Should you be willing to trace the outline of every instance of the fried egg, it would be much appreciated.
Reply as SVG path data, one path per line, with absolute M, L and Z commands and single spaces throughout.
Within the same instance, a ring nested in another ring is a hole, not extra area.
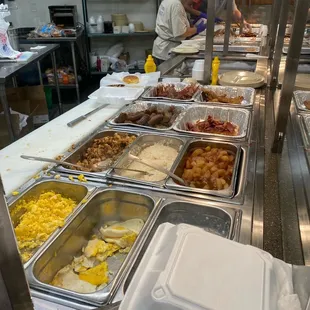
M 55 277 L 51 283 L 53 285 L 58 287 L 63 288 L 80 293 L 91 293 L 96 291 L 97 286 L 83 280 L 78 277 L 80 276 L 75 273 L 70 265 L 67 265 L 67 266 L 58 271 L 58 272 Z
M 72 266 L 75 272 L 79 272 L 84 271 L 88 269 L 93 267 L 96 261 L 95 258 L 87 258 L 86 256 L 82 255 L 78 257 L 74 257 L 74 259 L 72 263 Z
M 100 231 L 101 235 L 105 238 L 120 238 L 124 236 L 132 233 L 139 234 L 144 224 L 144 221 L 140 219 L 131 219 L 124 222 L 116 223 L 112 225 L 105 228 L 101 228 Z
M 83 281 L 85 281 L 91 284 L 96 286 L 100 285 L 105 284 L 109 281 L 108 275 L 108 266 L 106 262 L 103 262 L 98 265 L 85 271 L 79 273 L 79 279 Z

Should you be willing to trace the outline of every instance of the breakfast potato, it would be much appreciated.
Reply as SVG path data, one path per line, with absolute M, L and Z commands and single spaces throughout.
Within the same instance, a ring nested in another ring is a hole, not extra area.
M 224 149 L 207 146 L 204 148 L 197 148 L 191 151 L 186 159 L 182 177 L 192 188 L 200 188 L 210 190 L 223 190 L 229 187 L 231 183 L 235 159 L 235 155 Z

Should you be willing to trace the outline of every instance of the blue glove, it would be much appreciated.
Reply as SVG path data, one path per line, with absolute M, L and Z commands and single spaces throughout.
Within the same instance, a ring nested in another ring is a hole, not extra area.
M 223 20 L 219 18 L 216 17 L 215 19 L 215 23 L 219 23 L 223 22 Z
M 198 34 L 204 31 L 207 27 L 207 25 L 203 22 L 202 22 L 196 26 L 197 32 Z
M 199 18 L 203 18 L 207 19 L 207 14 L 202 12 L 201 12 L 198 18 L 201 19 Z

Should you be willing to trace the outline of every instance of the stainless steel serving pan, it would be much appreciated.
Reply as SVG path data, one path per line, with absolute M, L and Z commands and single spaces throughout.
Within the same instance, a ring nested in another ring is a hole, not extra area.
M 128 167 L 132 161 L 129 157 L 129 153 L 134 154 L 132 155 L 138 156 L 141 151 L 147 147 L 153 145 L 157 143 L 161 143 L 165 145 L 169 146 L 177 150 L 178 154 L 184 145 L 185 145 L 186 139 L 181 137 L 180 138 L 173 136 L 166 136 L 151 134 L 143 134 L 134 142 L 128 150 L 119 160 L 115 165 L 115 167 Z M 127 176 L 123 176 L 119 170 L 110 170 L 107 176 L 110 178 L 126 182 L 131 182 L 143 185 L 162 187 L 165 183 L 168 177 L 167 175 L 163 180 L 159 181 L 146 181 L 128 177 Z M 173 169 L 178 157 L 177 156 L 170 170 Z M 163 158 L 166 154 L 162 154 Z
M 152 212 L 159 200 L 155 201 L 152 197 L 140 193 L 134 190 L 112 189 L 102 189 L 97 192 L 72 220 L 65 226 L 61 234 L 41 254 L 27 271 L 27 277 L 31 287 L 36 288 L 47 293 L 76 301 L 83 302 L 94 305 L 103 305 L 107 300 L 111 290 L 128 262 L 132 259 L 135 254 L 136 250 L 151 217 Z M 145 224 L 129 253 L 130 254 L 117 254 L 107 259 L 110 281 L 106 287 L 99 291 L 93 293 L 83 294 L 56 287 L 49 284 L 59 270 L 72 262 L 73 258 L 82 254 L 82 249 L 91 238 L 95 230 L 101 227 L 106 223 L 110 221 L 124 221 L 134 218 L 139 218 L 145 221 Z
M 201 104 L 206 104 L 211 105 L 211 104 L 236 108 L 243 107 L 241 108 L 251 107 L 253 106 L 255 98 L 255 89 L 253 88 L 245 87 L 213 86 L 207 85 L 209 86 L 204 86 L 201 88 L 215 92 L 218 95 L 226 95 L 231 98 L 241 96 L 243 96 L 244 99 L 241 104 L 231 104 L 227 103 L 215 102 L 210 101 L 210 102 L 203 101 L 202 93 L 203 91 L 202 90 L 198 92 L 195 98 L 195 102 Z
M 156 91 L 157 86 L 156 86 L 148 88 L 142 95 L 142 98 L 148 100 L 162 100 L 174 102 L 179 102 L 183 103 L 195 101 L 194 100 L 196 94 L 194 94 L 191 98 L 184 100 L 168 98 L 169 97 L 157 97 L 154 95 L 155 89 Z M 175 85 L 175 87 L 179 92 L 190 84 L 179 82 L 177 83 L 162 83 L 158 85 Z
M 236 209 L 220 207 L 208 204 L 207 202 L 195 203 L 189 201 L 168 199 L 167 201 L 161 203 L 160 207 L 157 211 L 153 221 L 152 228 L 137 258 L 131 265 L 124 280 L 119 287 L 124 295 L 135 272 L 136 271 L 145 252 L 157 229 L 162 223 L 169 222 L 176 225 L 179 224 L 184 223 L 202 228 L 209 232 L 222 236 L 222 237 L 231 239 L 238 240 L 238 233 L 241 221 L 242 211 Z
M 97 139 L 105 137 L 112 136 L 116 133 L 121 134 L 119 135 L 125 134 L 132 135 L 138 137 L 139 133 L 132 131 L 131 133 L 129 130 L 124 131 L 115 129 L 116 130 L 113 129 L 109 130 L 105 130 L 98 132 L 94 135 L 89 138 L 82 144 L 78 147 L 70 154 L 66 157 L 63 158 L 64 161 L 71 163 L 76 163 L 80 160 L 81 156 L 93 143 L 95 139 Z M 72 175 L 76 175 L 83 174 L 84 176 L 101 178 L 105 177 L 109 169 L 99 172 L 88 172 L 79 170 L 75 170 L 62 166 L 58 166 L 56 169 L 57 171 L 66 173 Z M 123 153 L 125 150 L 119 154 L 120 158 Z
M 169 178 L 166 183 L 166 187 L 170 189 L 174 189 L 180 191 L 190 192 L 216 196 L 223 197 L 232 198 L 236 192 L 237 181 L 238 171 L 240 159 L 240 146 L 237 146 L 231 143 L 219 142 L 207 140 L 191 140 L 186 146 L 181 154 L 178 159 L 178 161 L 174 167 L 173 171 L 177 176 L 182 177 L 187 158 L 187 154 L 191 151 L 198 148 L 206 148 L 207 146 L 219 148 L 222 148 L 231 152 L 235 155 L 235 159 L 232 178 L 230 186 L 224 190 L 210 190 L 190 187 L 177 184 L 173 179 Z
M 305 107 L 304 101 L 310 100 L 310 91 L 294 91 L 293 95 L 294 101 L 298 110 L 303 112 L 306 113 L 310 113 L 310 110 Z
M 77 202 L 77 206 L 73 211 L 71 215 L 69 215 L 65 221 L 68 222 L 80 208 L 79 208 L 82 204 L 82 200 L 89 194 L 90 190 L 88 186 L 79 184 L 75 184 L 68 182 L 64 181 L 50 180 L 42 180 L 37 182 L 33 185 L 28 188 L 22 193 L 12 202 L 9 204 L 9 208 L 10 212 L 14 210 L 19 203 L 23 200 L 27 201 L 28 200 L 37 198 L 43 193 L 49 191 L 53 191 L 65 197 L 73 199 Z M 33 255 L 25 264 L 24 262 L 24 267 L 27 268 L 50 242 L 58 235 L 62 228 L 59 228 L 54 231 L 44 243 L 39 247 L 33 250 Z M 14 229 L 18 224 L 22 215 L 25 213 L 25 210 L 21 210 L 11 218 Z
M 170 130 L 171 130 L 182 112 L 186 110 L 188 106 L 184 105 L 169 103 L 160 102 L 146 101 L 136 101 L 135 104 L 130 105 L 126 107 L 119 111 L 116 116 L 115 116 L 107 122 L 113 126 L 119 126 L 123 127 L 126 126 L 136 128 L 142 128 L 148 130 L 153 130 L 163 132 Z M 121 113 L 126 113 L 139 112 L 144 111 L 154 106 L 160 109 L 167 109 L 171 106 L 175 107 L 175 111 L 180 114 L 175 118 L 175 119 L 172 125 L 168 127 L 164 128 L 158 128 L 144 125 L 140 125 L 132 123 L 133 124 L 127 123 L 116 123 L 115 120 Z
M 219 138 L 227 140 L 236 140 L 245 139 L 250 131 L 251 127 L 251 114 L 249 110 L 245 109 L 227 108 L 229 107 L 211 106 L 206 104 L 202 105 L 193 106 L 187 109 L 185 113 L 181 116 L 177 123 L 173 128 L 175 131 L 180 132 L 187 135 L 194 135 L 198 136 Z M 235 136 L 229 136 L 211 133 L 193 132 L 187 130 L 187 122 L 194 123 L 200 120 L 206 120 L 209 115 L 219 120 L 223 121 L 227 121 L 231 122 L 239 127 L 239 134 Z

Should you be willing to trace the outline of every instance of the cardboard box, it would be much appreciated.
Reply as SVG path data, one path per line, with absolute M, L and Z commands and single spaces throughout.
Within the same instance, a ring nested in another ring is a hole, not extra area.
M 47 123 L 49 120 L 47 104 L 43 85 L 42 87 L 41 85 L 38 86 L 32 86 L 13 88 L 8 88 L 6 91 L 9 104 L 13 110 L 27 115 L 31 115 L 33 117 L 33 121 L 34 125 L 41 125 Z M 29 106 L 22 106 L 21 102 L 25 100 L 29 100 Z
M 49 121 L 48 114 L 48 110 L 43 86 L 38 86 L 25 87 L 11 88 L 7 88 L 6 90 L 8 102 L 12 110 L 29 116 L 27 120 L 27 126 L 20 131 L 19 128 L 19 115 L 12 114 L 12 118 L 13 128 L 16 136 L 20 138 L 33 130 L 34 125 L 41 125 Z M 4 115 L 0 115 L 0 149 L 6 146 L 11 143 L 8 133 L 6 121 Z M 0 113 L 3 112 L 2 106 L 0 103 Z

